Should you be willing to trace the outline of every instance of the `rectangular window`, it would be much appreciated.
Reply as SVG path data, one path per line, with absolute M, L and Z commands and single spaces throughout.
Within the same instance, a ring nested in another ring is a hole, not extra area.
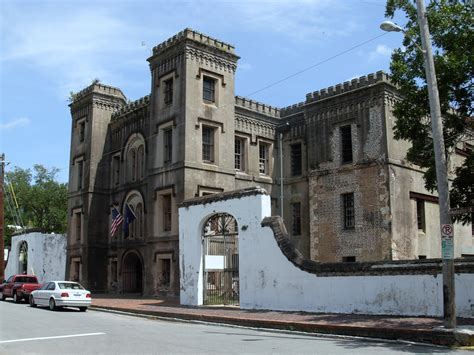
M 80 142 L 83 142 L 85 138 L 85 121 L 82 121 L 80 124 L 80 130 L 79 134 Z
M 214 129 L 210 127 L 207 127 L 203 126 L 202 129 L 202 159 L 204 162 L 213 163 L 214 161 Z
M 81 241 L 82 231 L 82 217 L 81 212 L 77 212 L 76 214 L 75 212 L 75 236 L 76 242 L 80 242 Z
M 425 205 L 424 200 L 418 199 L 416 201 L 417 225 L 418 230 L 420 230 L 424 232 L 426 232 L 425 218 Z
M 206 101 L 211 102 L 215 102 L 215 84 L 216 80 L 212 78 L 205 76 L 203 78 L 203 100 Z
M 173 129 L 169 128 L 163 131 L 164 151 L 164 163 L 169 165 L 172 161 L 172 130 Z
M 259 172 L 262 174 L 269 174 L 269 147 L 268 145 L 263 143 L 259 143 Z
M 349 125 L 341 127 L 340 126 L 341 144 L 342 163 L 350 163 L 353 161 L 352 146 L 351 127 L 352 126 Z
M 291 204 L 292 210 L 292 235 L 301 235 L 301 203 L 297 202 L 299 203 L 293 203 Z
M 113 183 L 114 185 L 118 185 L 120 180 L 120 156 L 114 156 L 113 159 Z
M 111 279 L 113 282 L 117 282 L 118 281 L 117 274 L 117 260 L 116 262 L 115 260 L 111 262 Z
M 352 193 L 342 194 L 343 211 L 344 223 L 344 229 L 353 229 L 355 226 L 355 220 L 354 199 L 354 194 Z
M 235 169 L 238 170 L 243 171 L 245 170 L 244 159 L 244 150 L 245 148 L 244 143 L 244 139 L 235 137 Z
M 78 190 L 82 189 L 83 187 L 83 164 L 84 162 L 82 160 L 77 162 L 77 182 Z
M 169 80 L 164 81 L 164 103 L 167 105 L 171 104 L 173 100 L 173 78 L 167 79 Z
M 356 257 L 354 256 L 345 256 L 347 257 L 343 257 L 343 262 L 356 262 Z
M 292 176 L 297 176 L 302 174 L 302 150 L 301 143 L 297 143 L 299 144 L 292 144 L 291 147 L 291 170 Z
M 163 230 L 166 231 L 171 231 L 172 223 L 172 203 L 171 194 L 167 194 L 162 196 L 162 201 L 163 221 Z
M 427 256 L 425 255 L 420 255 L 417 257 L 421 260 L 427 259 Z
M 171 280 L 171 260 L 169 259 L 161 259 L 161 286 L 170 286 Z

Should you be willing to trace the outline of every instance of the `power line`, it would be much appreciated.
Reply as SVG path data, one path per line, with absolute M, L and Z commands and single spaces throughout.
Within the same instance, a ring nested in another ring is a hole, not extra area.
M 247 95 L 247 96 L 251 96 L 268 89 L 296 76 L 312 69 L 329 61 L 349 52 L 364 45 L 373 41 L 381 37 L 386 35 L 388 33 L 382 33 L 382 34 L 367 40 L 347 49 L 336 54 L 323 60 L 292 74 L 268 85 Z

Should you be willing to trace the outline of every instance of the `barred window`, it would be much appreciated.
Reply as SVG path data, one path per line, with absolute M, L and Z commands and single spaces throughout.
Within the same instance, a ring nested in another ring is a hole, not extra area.
M 343 163 L 349 163 L 353 161 L 352 146 L 351 126 L 347 124 L 347 126 L 340 127 L 341 143 L 342 164 Z
M 353 229 L 355 226 L 355 219 L 354 198 L 354 194 L 352 193 L 342 194 L 343 211 L 344 223 L 344 229 Z
M 262 143 L 260 141 L 259 146 L 259 172 L 262 174 L 269 174 L 269 148 L 268 144 Z
M 291 147 L 291 172 L 292 176 L 297 176 L 302 174 L 302 150 L 301 143 L 297 143 L 299 144 L 293 144 L 289 147 Z
M 173 78 L 167 79 L 169 80 L 164 81 L 164 103 L 168 105 L 172 103 L 173 99 Z
M 162 205 L 163 217 L 163 230 L 166 231 L 171 231 L 172 223 L 172 203 L 171 194 L 167 194 L 162 196 L 162 200 L 163 206 Z
M 419 199 L 416 200 L 417 226 L 418 230 L 420 230 L 424 232 L 426 231 L 425 218 L 425 204 L 423 200 Z
M 210 127 L 207 127 L 203 126 L 202 129 L 202 160 L 205 162 L 213 163 L 214 161 L 214 129 Z
M 82 121 L 80 124 L 80 135 L 79 133 L 80 142 L 83 142 L 85 139 L 85 121 Z
M 211 102 L 215 102 L 215 84 L 216 80 L 212 78 L 205 76 L 203 78 L 203 100 L 206 101 Z
M 241 171 L 245 170 L 244 159 L 244 150 L 245 148 L 244 143 L 244 139 L 235 137 L 235 169 Z
M 164 163 L 167 164 L 171 163 L 172 159 L 172 130 L 173 129 L 169 128 L 163 131 L 164 151 Z
M 79 190 L 83 188 L 83 168 L 84 162 L 82 161 L 77 162 L 78 165 L 77 178 L 78 179 L 77 184 L 78 190 Z
M 292 235 L 301 235 L 301 203 L 297 202 L 299 203 L 293 203 L 291 204 L 292 212 Z
M 113 183 L 114 185 L 118 185 L 120 180 L 120 156 L 114 156 L 113 159 Z

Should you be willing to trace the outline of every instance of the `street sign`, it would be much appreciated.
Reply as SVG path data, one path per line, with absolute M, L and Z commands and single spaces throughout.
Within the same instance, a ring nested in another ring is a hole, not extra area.
M 443 224 L 441 227 L 441 237 L 442 255 L 442 259 L 454 259 L 454 229 L 452 224 Z

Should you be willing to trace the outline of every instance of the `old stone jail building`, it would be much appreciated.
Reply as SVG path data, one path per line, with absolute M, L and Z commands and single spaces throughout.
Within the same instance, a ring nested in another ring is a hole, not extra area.
M 238 59 L 233 46 L 194 31 L 187 29 L 155 47 L 148 61 L 151 72 L 151 94 L 130 103 L 120 89 L 96 82 L 75 95 L 70 105 L 72 117 L 69 192 L 68 254 L 67 275 L 82 282 L 91 289 L 124 292 L 140 292 L 150 295 L 161 293 L 177 294 L 179 290 L 178 235 L 178 204 L 189 198 L 259 185 L 271 192 L 274 215 L 281 212 L 279 150 L 282 141 L 284 220 L 296 246 L 306 256 L 317 261 L 365 261 L 440 257 L 437 198 L 424 190 L 421 171 L 405 162 L 406 143 L 393 140 L 394 116 L 390 113 L 398 94 L 384 73 L 379 72 L 306 95 L 305 101 L 281 110 L 234 94 L 234 79 Z M 132 223 L 127 237 L 120 228 L 113 238 L 110 233 L 113 205 L 124 215 L 128 204 L 137 218 Z M 456 226 L 457 243 L 455 253 L 459 256 L 472 248 L 471 226 Z

